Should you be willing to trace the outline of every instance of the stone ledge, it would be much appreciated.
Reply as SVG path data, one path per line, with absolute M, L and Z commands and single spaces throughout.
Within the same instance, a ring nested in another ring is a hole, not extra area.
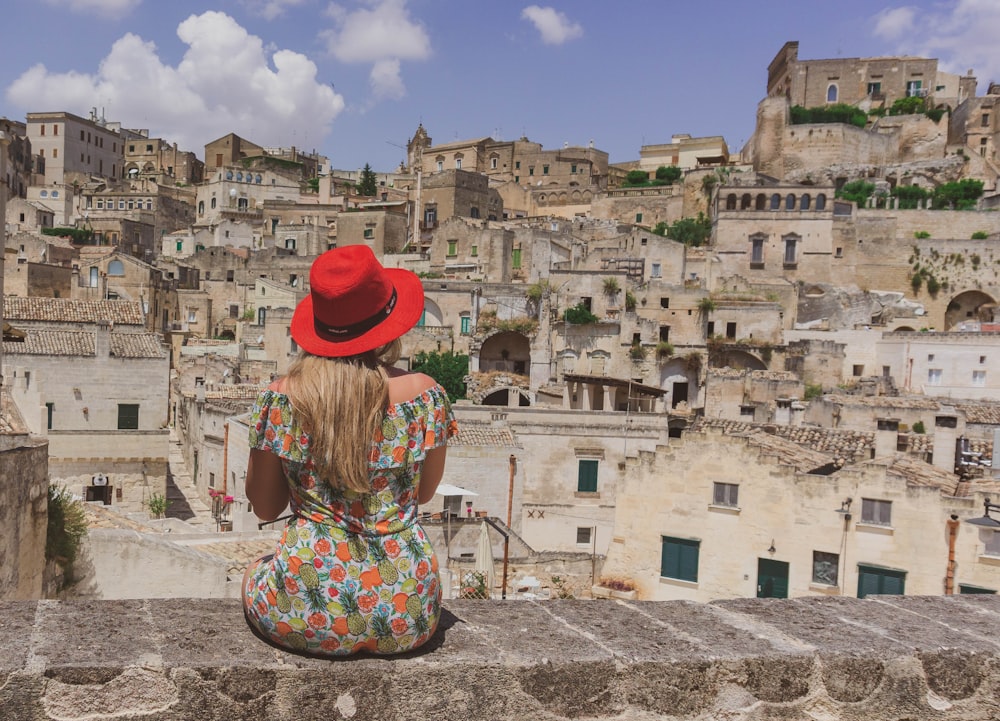
M 317 660 L 279 651 L 255 639 L 244 625 L 238 600 L 50 601 L 0 603 L 0 715 L 5 721 L 76 720 L 109 718 L 154 721 L 389 719 L 645 719 L 996 719 L 1000 711 L 1000 597 L 986 596 L 772 599 L 741 599 L 713 603 L 605 601 L 452 601 L 447 604 L 440 629 L 424 651 L 389 659 L 370 657 L 333 661 Z

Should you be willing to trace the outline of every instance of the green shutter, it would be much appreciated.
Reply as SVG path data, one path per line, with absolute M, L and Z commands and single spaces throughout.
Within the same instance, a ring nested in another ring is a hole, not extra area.
M 663 537 L 661 552 L 661 576 L 694 582 L 697 582 L 700 542 L 694 540 Z
M 521 248 L 515 248 L 512 252 L 512 265 L 514 269 L 521 269 Z
M 579 460 L 578 465 L 578 492 L 597 492 L 597 485 L 598 460 Z
M 905 590 L 905 571 L 900 571 L 875 567 L 859 565 L 858 597 L 863 598 L 869 595 L 876 594 L 903 595 Z
M 461 334 L 468 334 L 470 331 L 470 316 L 461 316 Z
M 123 429 L 134 430 L 139 428 L 139 404 L 118 404 L 118 429 Z

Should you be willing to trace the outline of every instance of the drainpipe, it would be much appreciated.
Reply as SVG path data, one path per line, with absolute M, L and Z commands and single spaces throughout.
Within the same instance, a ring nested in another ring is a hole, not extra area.
M 955 572 L 956 564 L 955 555 L 956 541 L 960 522 L 956 514 L 952 514 L 947 522 L 949 551 L 948 554 L 948 561 L 945 579 L 945 595 L 954 595 Z

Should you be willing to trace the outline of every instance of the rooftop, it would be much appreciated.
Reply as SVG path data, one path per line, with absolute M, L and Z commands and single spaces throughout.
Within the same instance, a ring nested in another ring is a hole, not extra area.
M 795 426 L 772 424 L 759 424 L 715 418 L 701 417 L 693 424 L 692 430 L 699 430 L 703 428 L 717 428 L 728 434 L 740 435 L 761 431 L 783 438 L 796 444 L 800 447 L 849 462 L 854 462 L 870 459 L 874 445 L 874 433 L 806 426 Z
M 9 321 L 37 321 L 95 323 L 102 320 L 109 321 L 117 325 L 143 325 L 145 321 L 141 303 L 122 300 L 83 300 L 31 297 L 5 296 L 2 303 L 3 317 Z
M 95 333 L 86 331 L 52 331 L 29 328 L 25 330 L 25 340 L 18 342 L 5 341 L 2 345 L 4 355 L 15 356 L 26 355 L 76 356 L 91 357 L 95 356 Z M 148 333 L 111 333 L 109 337 L 111 357 L 145 359 L 167 357 L 159 335 Z

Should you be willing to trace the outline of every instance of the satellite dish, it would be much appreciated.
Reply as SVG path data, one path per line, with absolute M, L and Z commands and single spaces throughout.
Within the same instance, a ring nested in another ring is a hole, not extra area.
M 257 339 L 257 342 L 258 344 L 263 342 L 264 338 L 264 336 L 263 335 L 259 335 Z
M 230 189 L 229 194 L 231 198 L 236 198 L 237 194 L 237 190 L 235 188 L 231 188 L 233 189 Z
M 92 477 L 92 486 L 106 486 L 108 482 L 107 478 L 103 473 L 98 473 Z

